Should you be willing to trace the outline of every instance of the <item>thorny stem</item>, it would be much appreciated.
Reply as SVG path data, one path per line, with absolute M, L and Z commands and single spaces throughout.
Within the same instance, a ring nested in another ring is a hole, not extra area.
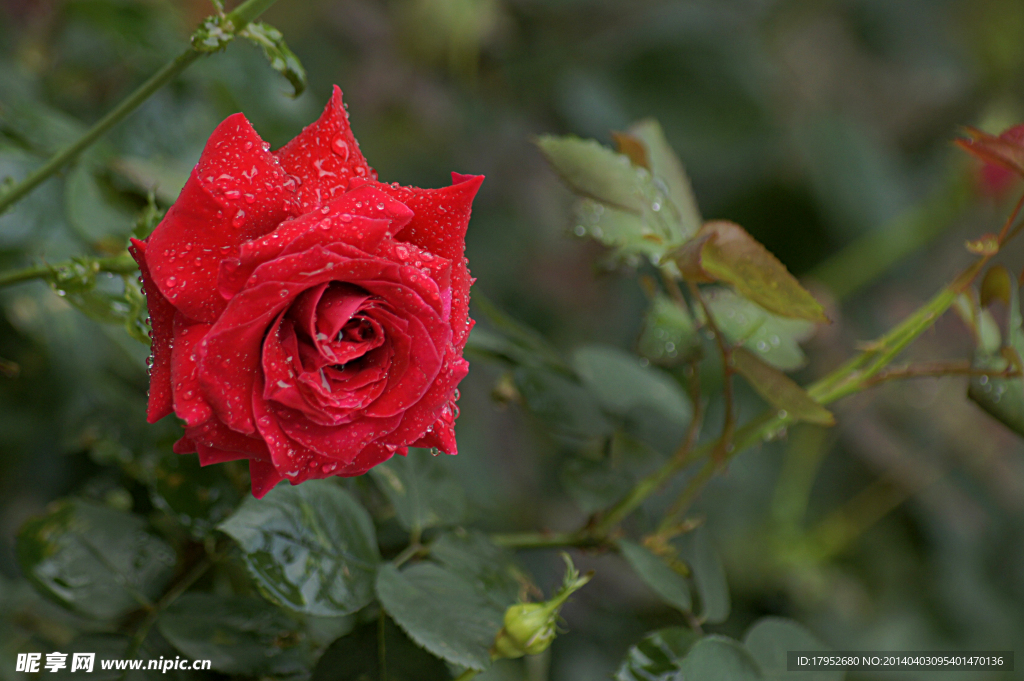
M 969 360 L 960 361 L 920 363 L 885 369 L 863 383 L 863 387 L 869 387 L 892 380 L 926 377 L 961 376 L 986 376 L 994 378 L 1014 378 L 1022 376 L 1022 372 L 1009 366 L 1001 370 L 975 368 Z
M 153 94 L 185 70 L 205 53 L 190 47 L 160 69 L 96 123 L 75 142 L 54 154 L 48 161 L 0 196 L 0 214 L 32 191 L 43 182 L 77 157 L 113 127 L 127 117 Z M 270 7 L 277 0 L 248 0 L 226 16 L 236 33 Z
M 978 259 L 924 305 L 880 338 L 865 346 L 860 354 L 808 387 L 808 393 L 818 402 L 825 405 L 891 378 L 911 376 L 897 369 L 885 370 L 889 362 L 932 325 L 972 283 L 995 254 L 987 254 Z M 716 452 L 721 443 L 717 440 L 696 449 L 689 456 L 672 458 L 658 470 L 641 480 L 620 500 L 589 525 L 578 532 L 546 535 L 533 533 L 506 535 L 506 546 L 529 547 L 534 548 L 560 546 L 600 546 L 605 544 L 612 531 L 647 499 L 690 463 L 709 456 Z M 793 423 L 792 416 L 780 417 L 776 409 L 764 413 L 736 430 L 732 438 L 733 449 L 727 453 L 726 460 L 744 449 Z M 1024 206 L 1023 195 L 1004 224 L 1001 246 L 1020 230 L 1009 231 Z M 695 491 L 689 494 L 684 490 L 683 503 L 688 504 L 688 497 L 695 494 L 714 475 L 707 473 L 707 466 L 696 476 Z

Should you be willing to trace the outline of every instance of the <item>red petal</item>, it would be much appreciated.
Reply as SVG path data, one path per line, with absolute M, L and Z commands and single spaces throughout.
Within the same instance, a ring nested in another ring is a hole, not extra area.
M 352 477 L 364 474 L 375 466 L 389 459 L 395 454 L 406 456 L 408 452 L 407 447 L 391 448 L 378 443 L 374 443 L 363 449 L 359 454 L 343 471 L 337 474 L 343 477 Z
M 284 478 L 275 468 L 272 463 L 256 459 L 250 459 L 249 465 L 252 489 L 253 496 L 257 499 L 261 499 Z
M 386 443 L 403 445 L 410 444 L 424 436 L 426 429 L 442 417 L 443 410 L 448 406 L 454 391 L 461 380 L 468 374 L 469 364 L 456 354 L 455 348 L 449 347 L 442 370 L 422 399 L 404 413 L 402 423 L 389 435 L 382 440 Z
M 363 178 L 376 179 L 376 173 L 366 162 L 352 133 L 343 103 L 341 90 L 335 85 L 332 97 L 318 121 L 304 128 L 302 132 L 276 153 L 284 169 L 301 180 L 299 195 L 303 212 L 316 208 L 334 198 L 336 193 L 347 191 L 352 178 Z
M 196 443 L 186 436 L 183 436 L 172 445 L 172 451 L 177 454 L 189 454 L 197 452 L 197 447 Z
M 436 348 L 445 347 L 447 329 L 440 317 L 441 305 L 435 282 L 412 269 L 379 259 L 354 259 L 340 256 L 319 246 L 299 253 L 281 257 L 257 267 L 246 287 L 234 297 L 205 340 L 206 350 L 200 361 L 200 380 L 208 400 L 219 418 L 236 431 L 249 434 L 255 431 L 251 403 L 254 377 L 259 371 L 263 338 L 274 317 L 303 291 L 326 281 L 351 282 L 385 298 L 391 305 L 404 307 L 417 317 L 419 323 L 424 324 Z
M 453 174 L 454 185 L 439 189 L 424 189 L 380 184 L 381 189 L 390 194 L 413 210 L 414 216 L 409 225 L 395 236 L 397 240 L 413 244 L 452 261 L 452 306 L 451 323 L 455 345 L 461 352 L 473 323 L 468 317 L 469 291 L 472 280 L 464 257 L 465 237 L 471 212 L 472 202 L 483 180 L 483 176 L 468 176 Z
M 240 290 L 254 270 L 261 264 L 278 257 L 284 252 L 294 252 L 312 244 L 324 245 L 337 242 L 349 244 L 369 254 L 375 253 L 380 242 L 388 232 L 394 233 L 406 225 L 412 217 L 412 210 L 369 184 L 347 193 L 327 206 L 327 214 L 321 208 L 296 219 L 287 221 L 265 237 L 243 245 L 238 260 L 223 260 L 220 266 L 218 285 L 222 297 L 229 298 Z
M 150 383 L 147 411 L 147 422 L 154 423 L 172 412 L 173 408 L 171 384 L 171 367 L 173 328 L 175 309 L 164 297 L 153 281 L 146 259 L 147 244 L 132 238 L 129 250 L 139 266 L 152 329 Z
M 175 413 L 189 426 L 196 426 L 208 420 L 212 415 L 212 410 L 204 398 L 198 379 L 198 346 L 213 325 L 193 322 L 178 312 L 174 321 L 174 343 L 172 351 L 171 368 L 172 387 Z
M 266 445 L 262 439 L 250 437 L 232 430 L 215 418 L 212 418 L 207 422 L 195 427 L 186 427 L 184 436 L 197 444 L 218 449 L 240 453 L 257 458 L 269 459 L 269 453 Z
M 234 256 L 241 244 L 269 233 L 283 220 L 294 212 L 295 184 L 278 165 L 276 158 L 264 150 L 262 141 L 242 114 L 235 114 L 224 121 L 214 130 L 197 165 L 175 203 L 147 241 L 150 267 L 155 281 L 168 300 L 188 317 L 201 322 L 214 322 L 226 306 L 216 287 L 220 261 Z
M 201 466 L 213 465 L 238 460 L 245 459 L 250 457 L 244 453 L 233 451 L 225 450 L 201 444 L 197 446 L 197 452 L 199 460 Z

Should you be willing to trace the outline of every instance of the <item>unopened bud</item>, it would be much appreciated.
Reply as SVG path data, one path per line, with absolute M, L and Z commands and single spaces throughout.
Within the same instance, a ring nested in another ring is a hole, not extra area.
M 541 653 L 549 647 L 556 636 L 560 610 L 570 595 L 587 583 L 591 579 L 592 573 L 581 576 L 567 554 L 563 554 L 567 569 L 563 584 L 557 593 L 548 601 L 540 603 L 521 603 L 509 607 L 504 616 L 503 627 L 496 637 L 491 650 L 492 659 L 514 658 Z

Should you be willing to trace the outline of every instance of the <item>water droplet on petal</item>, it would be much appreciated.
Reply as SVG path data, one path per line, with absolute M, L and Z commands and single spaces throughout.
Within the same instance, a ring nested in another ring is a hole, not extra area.
M 341 157 L 342 161 L 347 161 L 350 154 L 349 144 L 340 136 L 334 138 L 331 145 L 332 151 Z

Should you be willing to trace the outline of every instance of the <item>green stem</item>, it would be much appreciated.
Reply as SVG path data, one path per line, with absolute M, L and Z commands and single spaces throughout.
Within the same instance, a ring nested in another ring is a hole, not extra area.
M 603 542 L 590 532 L 586 531 L 551 533 L 543 532 L 529 532 L 492 534 L 490 538 L 493 543 L 499 546 L 517 549 L 532 549 L 566 547 L 574 547 L 583 548 L 600 546 Z
M 74 265 L 74 261 L 67 261 L 53 265 L 43 264 L 0 274 L 0 287 L 21 283 L 37 279 L 47 279 L 56 271 Z M 121 275 L 130 275 L 138 271 L 138 266 L 130 255 L 125 253 L 120 255 L 111 257 L 94 259 L 89 261 L 95 267 L 95 271 Z
M 75 142 L 55 154 L 45 163 L 27 176 L 0 197 L 0 214 L 32 191 L 43 182 L 77 157 L 110 129 L 129 115 L 158 90 L 182 72 L 204 53 L 190 47 L 158 71 L 95 124 Z M 236 33 L 270 7 L 277 0 L 248 0 L 226 16 Z
M 808 387 L 808 393 L 822 404 L 828 404 L 870 386 L 873 377 L 884 369 L 891 360 L 927 329 L 951 306 L 958 296 L 973 280 L 989 260 L 990 255 L 977 261 L 923 306 L 853 359 Z M 709 456 L 718 446 L 719 442 L 710 442 L 693 451 L 692 455 L 684 459 L 672 458 L 661 468 L 642 480 L 622 499 L 608 510 L 586 533 L 594 540 L 604 537 L 677 473 L 692 462 Z M 778 417 L 778 410 L 770 410 L 735 431 L 733 439 L 734 449 L 727 454 L 730 458 L 746 448 L 792 423 L 792 416 Z

